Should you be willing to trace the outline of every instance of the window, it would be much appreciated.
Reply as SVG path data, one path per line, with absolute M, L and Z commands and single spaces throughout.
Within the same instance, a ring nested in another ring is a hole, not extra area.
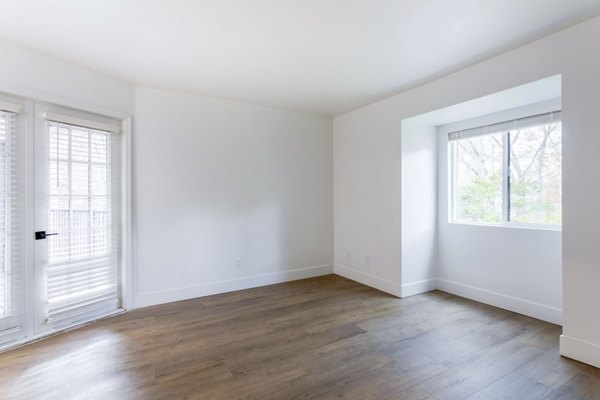
M 449 143 L 451 154 L 451 174 L 452 222 L 494 224 L 560 226 L 562 207 L 561 168 L 561 138 L 562 128 L 559 111 L 486 126 L 449 133 Z

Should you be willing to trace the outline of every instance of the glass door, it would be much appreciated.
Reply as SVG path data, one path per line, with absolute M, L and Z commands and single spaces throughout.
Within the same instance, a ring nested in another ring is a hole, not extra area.
M 120 306 L 119 263 L 120 203 L 118 122 L 89 114 L 42 104 L 36 104 L 35 153 L 35 273 L 39 298 L 36 309 L 36 330 L 40 332 L 60 328 L 104 316 L 117 311 Z
M 25 336 L 28 328 L 28 323 L 26 305 L 26 283 L 25 204 L 25 149 L 26 139 L 24 133 L 25 116 L 23 112 L 24 104 L 18 100 L 7 98 L 0 96 L 0 346 L 5 346 Z

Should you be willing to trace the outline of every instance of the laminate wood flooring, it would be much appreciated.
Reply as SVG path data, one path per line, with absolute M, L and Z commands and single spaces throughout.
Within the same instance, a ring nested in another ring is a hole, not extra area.
M 438 291 L 400 299 L 337 276 L 321 277 L 212 296 L 136 310 L 66 333 L 0 354 L 0 399 L 12 400 L 45 399 L 139 400 L 216 399 L 370 399 L 451 400 L 600 399 L 600 370 L 559 356 L 558 343 L 561 327 Z

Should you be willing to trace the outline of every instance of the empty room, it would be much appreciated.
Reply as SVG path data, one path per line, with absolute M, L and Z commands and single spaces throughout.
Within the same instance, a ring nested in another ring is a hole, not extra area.
M 0 0 L 0 400 L 239 400 L 280 399 L 461 400 L 600 399 L 600 0 Z

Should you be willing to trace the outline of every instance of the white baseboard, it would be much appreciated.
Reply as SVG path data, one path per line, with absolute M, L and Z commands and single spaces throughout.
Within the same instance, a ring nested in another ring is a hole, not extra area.
M 597 368 L 600 368 L 600 345 L 574 338 L 563 334 L 560 337 L 560 354 L 566 357 L 591 365 Z
M 402 285 L 401 296 L 403 298 L 419 294 L 428 292 L 437 289 L 437 281 L 434 277 L 433 279 L 429 279 L 410 283 L 404 284 Z
M 437 279 L 431 279 L 414 282 L 402 285 L 396 282 L 345 266 L 338 264 L 334 265 L 334 273 L 360 283 L 393 295 L 402 298 L 430 291 L 437 289 Z
M 329 265 L 323 265 L 251 276 L 184 287 L 161 291 L 142 293 L 138 294 L 136 301 L 137 307 L 143 307 L 239 290 L 319 276 L 333 273 L 393 295 L 397 297 L 407 297 L 437 289 L 466 298 L 560 325 L 562 321 L 562 310 L 545 305 L 444 279 L 432 279 L 409 283 L 402 285 L 396 282 L 345 266 L 337 264 L 333 267 Z M 565 351 L 571 353 L 567 346 Z M 579 359 L 574 354 L 573 358 Z
M 456 282 L 437 278 L 437 287 L 439 290 L 504 309 L 535 318 L 560 325 L 562 324 L 562 309 L 557 308 L 514 297 Z
M 383 278 L 361 271 L 349 267 L 336 264 L 334 267 L 334 273 L 357 282 L 393 295 L 398 297 L 402 297 L 402 287 L 400 284 L 387 279 Z
M 244 277 L 195 285 L 160 291 L 142 293 L 138 294 L 136 301 L 136 307 L 142 307 L 196 298 L 216 294 L 246 289 L 285 282 L 319 276 L 333 273 L 333 269 L 331 265 L 316 266 Z

